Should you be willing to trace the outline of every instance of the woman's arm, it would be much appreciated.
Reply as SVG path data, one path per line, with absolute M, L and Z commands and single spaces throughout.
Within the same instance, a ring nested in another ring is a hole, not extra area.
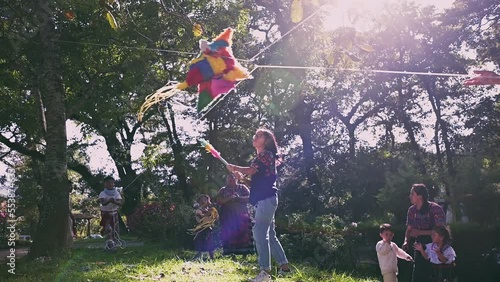
M 223 196 L 223 189 L 225 188 L 221 188 L 218 193 L 216 197 L 216 200 L 218 204 L 222 206 L 223 205 L 224 205 L 231 199 Z
M 409 224 L 405 232 L 405 237 L 404 242 L 402 246 L 402 247 L 404 250 L 408 250 L 408 247 L 410 236 L 411 238 L 410 234 L 412 230 L 412 228 Z
M 249 201 L 249 196 L 239 196 L 238 199 L 238 201 L 244 203 L 248 203 Z
M 240 172 L 247 175 L 252 175 L 258 172 L 257 171 L 254 167 L 248 167 L 238 166 L 230 164 L 229 164 L 226 166 L 229 172 L 230 171 L 232 173 L 236 172 Z
M 217 203 L 220 205 L 224 205 L 231 201 L 235 199 L 237 197 L 225 197 L 221 195 L 217 197 Z

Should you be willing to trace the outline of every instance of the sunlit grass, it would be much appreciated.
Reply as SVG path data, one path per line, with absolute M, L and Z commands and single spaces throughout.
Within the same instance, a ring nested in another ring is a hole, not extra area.
M 257 274 L 256 261 L 256 256 L 250 256 L 245 260 L 240 257 L 234 260 L 216 254 L 216 260 L 204 262 L 193 262 L 189 259 L 195 254 L 190 251 L 176 251 L 163 249 L 159 245 L 147 244 L 143 246 L 120 249 L 114 253 L 107 253 L 101 249 L 91 248 L 79 248 L 59 257 L 44 262 L 21 259 L 16 262 L 16 275 L 9 274 L 4 264 L 0 268 L 0 281 L 135 281 L 246 281 Z M 337 282 L 364 281 L 378 281 L 375 279 L 363 279 L 355 278 L 349 274 L 330 271 L 321 271 L 315 268 L 302 265 L 296 265 L 292 264 L 293 274 L 285 278 L 275 277 L 275 281 L 333 281 Z

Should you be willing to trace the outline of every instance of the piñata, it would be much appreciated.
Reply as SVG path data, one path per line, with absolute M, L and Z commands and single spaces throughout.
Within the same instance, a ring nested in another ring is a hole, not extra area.
M 197 85 L 199 95 L 197 109 L 199 113 L 209 106 L 209 104 L 222 94 L 227 93 L 233 89 L 237 81 L 251 78 L 249 72 L 237 62 L 231 50 L 233 30 L 232 28 L 226 28 L 212 43 L 205 40 L 200 40 L 199 45 L 201 52 L 197 58 L 191 61 L 185 82 L 169 84 L 159 89 L 154 93 L 148 96 L 139 111 L 138 117 L 140 121 L 143 115 L 151 106 L 171 97 L 172 96 L 188 87 Z

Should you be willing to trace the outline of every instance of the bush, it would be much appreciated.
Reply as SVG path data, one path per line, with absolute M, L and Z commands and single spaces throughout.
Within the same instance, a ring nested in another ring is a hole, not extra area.
M 346 225 L 339 217 L 332 215 L 328 215 L 312 218 L 307 214 L 292 214 L 288 219 L 288 223 L 282 224 L 278 228 L 278 232 L 283 234 L 280 239 L 289 257 L 294 261 L 325 269 L 334 269 L 352 270 L 358 262 L 357 247 L 361 238 L 356 230 L 355 224 Z
M 499 281 L 495 278 L 500 276 L 500 266 L 497 262 L 493 249 L 500 250 L 500 225 L 488 227 L 472 224 L 464 224 L 456 223 L 451 225 L 452 245 L 457 254 L 457 274 L 460 281 Z
M 152 201 L 138 208 L 134 212 L 129 218 L 129 227 L 132 233 L 141 238 L 163 242 L 165 247 L 177 247 L 192 248 L 193 242 L 192 236 L 187 235 L 187 229 L 194 227 L 194 217 L 192 207 L 184 204 L 175 204 L 169 201 L 162 202 Z
M 167 230 L 173 227 L 174 219 L 174 212 L 176 208 L 175 204 L 155 202 L 150 202 L 136 209 L 130 217 L 129 227 L 133 233 L 142 238 L 157 240 L 165 240 L 167 236 Z

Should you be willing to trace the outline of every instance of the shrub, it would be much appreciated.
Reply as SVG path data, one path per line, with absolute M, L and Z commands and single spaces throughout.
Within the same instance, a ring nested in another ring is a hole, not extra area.
M 150 202 L 136 209 L 130 217 L 129 227 L 133 233 L 143 238 L 155 240 L 165 240 L 167 236 L 167 230 L 174 227 L 174 214 L 176 207 L 175 205 L 170 203 Z
M 346 225 L 339 217 L 332 215 L 327 215 L 311 218 L 306 214 L 292 214 L 288 219 L 288 223 L 283 225 L 279 226 L 278 231 L 283 234 L 280 239 L 289 257 L 296 261 L 325 269 L 332 269 L 332 268 L 349 270 L 354 268 L 358 260 L 357 251 L 357 247 L 361 238 L 356 230 L 356 224 L 350 224 Z

